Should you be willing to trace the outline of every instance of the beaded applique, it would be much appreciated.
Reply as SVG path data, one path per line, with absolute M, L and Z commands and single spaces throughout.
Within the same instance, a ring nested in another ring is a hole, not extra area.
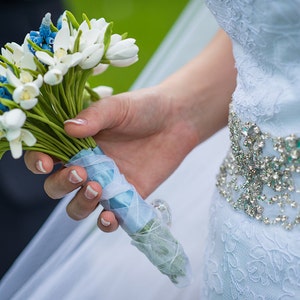
M 248 215 L 266 224 L 280 224 L 286 229 L 291 229 L 300 222 L 300 138 L 294 135 L 290 135 L 286 137 L 274 137 L 267 133 L 262 132 L 260 128 L 254 123 L 249 122 L 243 123 L 231 107 L 229 117 L 229 126 L 231 142 L 231 151 L 224 160 L 217 178 L 217 186 L 220 193 L 234 209 L 243 211 Z

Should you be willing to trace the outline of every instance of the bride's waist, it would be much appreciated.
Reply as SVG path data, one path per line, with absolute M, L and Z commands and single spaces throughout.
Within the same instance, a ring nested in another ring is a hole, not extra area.
M 300 223 L 300 137 L 292 133 L 286 136 L 279 137 L 263 131 L 258 125 L 252 122 L 243 122 L 233 110 L 231 106 L 229 121 L 229 125 L 231 142 L 231 150 L 221 167 L 217 182 L 217 186 L 220 193 L 235 209 L 244 211 L 249 216 L 267 224 L 280 224 L 287 229 L 291 229 Z
M 300 117 L 299 119 L 300 111 L 300 89 L 297 93 L 292 90 L 279 91 L 274 88 L 273 90 L 269 90 L 261 88 L 260 89 L 256 88 L 252 90 L 248 90 L 238 85 L 233 95 L 232 106 L 243 122 L 250 121 L 260 126 L 261 130 L 268 132 L 274 136 L 286 136 L 292 133 L 300 135 Z

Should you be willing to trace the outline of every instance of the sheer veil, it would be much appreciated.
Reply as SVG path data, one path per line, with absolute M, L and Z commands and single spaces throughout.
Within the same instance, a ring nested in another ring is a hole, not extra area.
M 208 218 L 208 208 L 214 185 L 215 175 L 225 152 L 224 144 L 228 143 L 224 129 L 192 151 L 175 173 L 150 196 L 147 201 L 159 198 L 168 202 L 172 211 L 173 222 L 171 228 L 173 233 L 183 245 L 191 261 L 194 275 L 194 282 L 186 289 L 178 289 L 164 276 L 134 247 L 130 245 L 130 238 L 121 230 L 107 235 L 96 228 L 96 221 L 99 210 L 85 220 L 78 222 L 70 220 L 65 213 L 65 207 L 72 195 L 69 195 L 63 199 L 0 283 L 0 296 L 1 300 L 12 299 L 42 300 L 49 299 L 106 299 L 110 300 L 125 299 L 136 299 L 151 300 L 155 299 L 174 300 L 195 300 L 199 294 L 201 278 L 201 265 Z M 191 0 L 155 54 L 132 87 L 134 89 L 155 84 L 177 69 L 201 50 L 211 38 L 217 29 L 217 24 L 200 0 Z M 222 142 L 222 147 L 217 146 Z

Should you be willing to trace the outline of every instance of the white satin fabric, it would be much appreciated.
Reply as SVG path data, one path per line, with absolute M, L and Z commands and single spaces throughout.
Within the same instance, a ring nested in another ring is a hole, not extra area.
M 188 288 L 178 289 L 147 260 L 145 256 L 130 244 L 130 239 L 122 229 L 107 235 L 96 228 L 96 221 L 100 208 L 85 220 L 77 222 L 67 218 L 65 207 L 72 195 L 64 198 L 0 283 L 0 299 L 5 300 L 34 300 L 59 299 L 63 300 L 96 299 L 118 300 L 123 299 L 136 299 L 151 300 L 155 299 L 174 300 L 196 300 L 200 294 L 201 270 L 208 219 L 208 207 L 213 192 L 216 173 L 228 147 L 227 129 L 224 129 L 190 153 L 176 172 L 149 197 L 147 201 L 159 198 L 168 202 L 171 207 L 173 222 L 171 229 L 174 235 L 182 244 L 191 261 L 194 277 L 193 283 Z M 133 89 L 148 86 L 157 83 L 182 65 L 206 45 L 217 29 L 217 25 L 208 11 L 200 1 L 196 0 L 190 2 L 158 50 L 134 85 Z

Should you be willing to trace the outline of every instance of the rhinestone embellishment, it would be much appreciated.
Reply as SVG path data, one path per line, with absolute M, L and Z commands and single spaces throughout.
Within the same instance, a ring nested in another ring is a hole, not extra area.
M 231 107 L 229 115 L 229 125 L 231 144 L 231 150 L 221 166 L 220 171 L 217 177 L 217 187 L 220 193 L 234 209 L 244 211 L 247 215 L 260 221 L 267 225 L 281 224 L 285 229 L 290 230 L 300 223 L 300 138 L 292 134 L 286 137 L 276 137 L 264 132 L 254 123 L 248 122 L 244 123 L 240 120 Z

